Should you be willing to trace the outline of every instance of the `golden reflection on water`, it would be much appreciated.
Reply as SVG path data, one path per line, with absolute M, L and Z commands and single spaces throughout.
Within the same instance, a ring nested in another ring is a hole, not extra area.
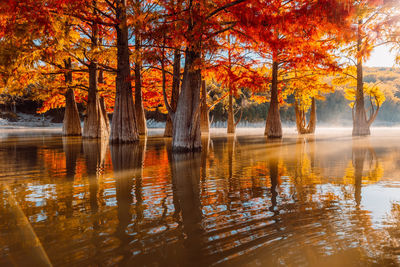
M 225 265 L 298 266 L 322 266 L 385 265 L 398 264 L 400 229 L 399 149 L 394 138 L 387 142 L 378 138 L 353 138 L 344 136 L 337 138 L 323 138 L 304 136 L 276 141 L 259 136 L 218 136 L 202 138 L 203 149 L 201 153 L 176 154 L 171 152 L 170 140 L 154 137 L 130 145 L 109 145 L 107 141 L 83 140 L 79 138 L 31 137 L 4 137 L 0 143 L 0 266 L 24 266 L 33 263 L 58 266 L 85 265 L 142 265 L 203 266 L 217 264 Z

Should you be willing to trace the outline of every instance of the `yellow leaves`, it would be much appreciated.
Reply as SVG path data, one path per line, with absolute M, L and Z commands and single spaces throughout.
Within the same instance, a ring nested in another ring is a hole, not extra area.
M 325 99 L 323 95 L 334 91 L 333 87 L 329 84 L 326 78 L 327 72 L 316 71 L 309 69 L 301 69 L 293 73 L 289 73 L 285 78 L 289 80 L 286 86 L 287 87 L 283 94 L 288 95 L 293 94 L 297 103 L 302 110 L 307 111 L 311 106 L 312 98 L 315 98 L 319 100 L 323 100 Z
M 381 106 L 382 104 L 386 99 L 386 98 L 383 91 L 375 84 L 365 83 L 364 86 L 363 90 L 365 95 L 370 97 L 371 103 L 376 106 Z M 356 98 L 356 88 L 346 88 L 345 91 L 345 98 L 350 101 L 349 106 L 354 109 L 354 105 Z
M 373 104 L 377 106 L 381 106 L 384 101 L 386 100 L 385 96 L 383 92 L 378 86 L 369 84 L 366 83 L 364 86 L 364 92 L 367 96 L 368 95 L 372 97 Z

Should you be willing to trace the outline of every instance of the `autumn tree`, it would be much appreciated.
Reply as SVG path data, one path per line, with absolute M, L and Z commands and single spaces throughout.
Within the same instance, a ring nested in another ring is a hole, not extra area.
M 295 111 L 297 132 L 300 134 L 307 134 L 314 133 L 315 131 L 317 119 L 316 108 L 317 110 L 316 100 L 322 100 L 325 98 L 324 94 L 330 93 L 334 91 L 333 87 L 326 78 L 329 73 L 322 71 L 314 71 L 306 69 L 301 70 L 297 70 L 290 74 L 291 78 L 289 78 L 286 87 L 285 94 L 293 94 L 294 98 L 294 102 L 293 104 Z
M 1 19 L 0 29 L 1 35 L 4 39 L 11 40 L 15 39 L 15 33 L 23 29 L 26 33 L 22 36 L 19 36 L 18 41 L 23 47 L 24 52 L 20 54 L 20 57 L 15 57 L 14 60 L 23 60 L 18 63 L 20 69 L 14 69 L 14 72 L 25 76 L 30 74 L 30 82 L 36 82 L 48 73 L 42 73 L 42 65 L 49 57 L 44 58 L 43 55 L 49 53 L 54 56 L 47 48 L 50 42 L 58 49 L 69 45 L 70 35 L 71 31 L 68 22 L 65 18 L 60 18 L 55 15 L 55 10 L 62 9 L 64 3 L 77 8 L 78 3 L 71 1 L 62 2 L 58 1 L 48 1 L 46 5 L 32 1 L 27 0 L 25 1 L 8 1 L 8 3 L 1 6 Z M 66 110 L 64 118 L 63 131 L 63 135 L 81 135 L 80 121 L 78 112 L 76 106 L 74 92 L 71 86 L 72 80 L 72 63 L 70 57 L 58 58 L 60 61 L 56 63 L 52 61 L 52 66 L 58 68 L 57 74 L 63 74 L 64 78 L 64 84 L 63 89 L 65 93 Z M 20 82 L 20 87 L 25 86 Z M 29 42 L 23 42 L 23 40 L 29 40 Z
M 347 5 L 344 1 L 309 1 L 305 0 L 300 2 L 284 1 L 256 1 L 252 6 L 254 14 L 259 14 L 253 18 L 246 18 L 245 22 L 249 25 L 247 33 L 252 35 L 258 41 L 254 49 L 266 60 L 264 64 L 269 64 L 271 71 L 267 78 L 270 84 L 270 104 L 266 121 L 265 135 L 271 138 L 282 138 L 282 129 L 279 111 L 279 96 L 284 84 L 284 80 L 283 76 L 286 71 L 304 67 L 313 68 L 321 68 L 325 69 L 334 68 L 335 64 L 331 57 L 330 53 L 335 47 L 331 41 L 333 34 L 337 32 L 339 24 L 347 25 L 346 19 L 350 11 Z M 260 13 L 256 10 L 264 10 Z
M 234 8 L 243 7 L 244 0 L 228 1 L 181 1 L 182 8 L 182 12 L 176 13 L 169 11 L 174 10 L 171 6 L 177 3 L 169 3 L 165 1 L 163 3 L 167 12 L 165 15 L 172 21 L 179 21 L 178 25 L 175 29 L 174 33 L 184 36 L 184 50 L 185 64 L 181 89 L 175 113 L 167 102 L 168 111 L 173 121 L 173 135 L 172 146 L 175 151 L 186 151 L 197 150 L 201 148 L 200 118 L 200 99 L 201 75 L 201 62 L 202 56 L 213 43 L 216 37 L 223 32 L 233 28 L 237 22 L 229 11 Z
M 257 74 L 259 74 L 254 68 L 257 62 L 251 58 L 252 54 L 246 44 L 241 42 L 232 33 L 229 32 L 220 38 L 220 52 L 216 59 L 209 64 L 213 64 L 207 72 L 208 79 L 213 79 L 219 83 L 228 93 L 228 112 L 227 133 L 235 133 L 236 125 L 240 122 L 240 117 L 235 121 L 234 102 L 236 97 L 240 94 L 240 90 L 244 88 L 249 89 L 257 90 L 260 85 L 261 87 L 260 81 L 261 77 Z
M 355 34 L 352 38 L 350 44 L 344 50 L 351 65 L 356 66 L 356 71 L 355 75 L 351 74 L 348 75 L 349 79 L 356 79 L 357 83 L 355 97 L 355 102 L 353 110 L 353 136 L 357 136 L 370 135 L 370 127 L 377 115 L 371 114 L 370 118 L 367 118 L 364 100 L 363 62 L 367 59 L 374 47 L 378 45 L 381 41 L 381 36 L 380 32 L 382 24 L 386 16 L 384 15 L 385 11 L 390 10 L 394 3 L 392 0 L 382 2 L 370 0 L 360 0 L 352 2 L 353 6 L 352 7 L 355 11 L 353 17 L 352 17 L 355 29 Z

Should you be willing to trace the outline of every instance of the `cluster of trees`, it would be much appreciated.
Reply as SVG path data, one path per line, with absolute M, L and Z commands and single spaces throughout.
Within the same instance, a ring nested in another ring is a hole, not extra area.
M 134 142 L 147 133 L 144 109 L 159 109 L 169 114 L 164 136 L 171 136 L 174 151 L 188 151 L 201 149 L 201 131 L 208 131 L 209 123 L 208 111 L 223 99 L 228 98 L 228 133 L 234 133 L 239 118 L 235 119 L 234 104 L 244 88 L 251 92 L 251 97 L 239 103 L 243 107 L 249 101 L 270 103 L 266 120 L 265 135 L 271 138 L 282 138 L 282 131 L 279 107 L 290 97 L 294 97 L 298 133 L 313 133 L 316 125 L 316 99 L 322 99 L 324 94 L 333 90 L 337 86 L 346 86 L 350 100 L 354 98 L 353 111 L 353 135 L 367 135 L 384 99 L 376 86 L 372 88 L 364 84 L 362 65 L 374 46 L 384 42 L 398 45 L 397 28 L 396 1 L 354 0 L 216 0 L 173 0 L 169 1 L 135 0 L 9 0 L 0 4 L 0 85 L 3 94 L 18 95 L 28 90 L 34 98 L 45 102 L 40 112 L 56 107 L 65 106 L 63 131 L 65 135 L 81 135 L 86 138 L 100 138 L 109 137 L 111 142 L 118 143 Z M 81 127 L 76 102 L 83 102 L 86 107 L 83 131 Z M 369 118 L 364 101 L 364 94 L 370 95 Z M 114 112 L 110 128 L 107 112 Z M 214 87 L 219 91 L 218 95 L 207 89 Z M 210 94 L 217 96 L 210 101 Z M 328 75 L 336 77 L 329 80 Z

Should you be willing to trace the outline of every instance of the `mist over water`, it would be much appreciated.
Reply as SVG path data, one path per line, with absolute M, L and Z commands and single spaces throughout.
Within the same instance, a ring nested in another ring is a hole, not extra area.
M 338 266 L 399 265 L 400 224 L 400 128 L 377 128 L 371 128 L 371 136 L 352 138 L 350 128 L 318 128 L 315 135 L 298 136 L 294 128 L 285 128 L 283 140 L 270 140 L 264 137 L 262 128 L 238 128 L 236 136 L 227 136 L 224 129 L 212 129 L 211 135 L 203 138 L 203 151 L 198 153 L 172 154 L 170 139 L 160 138 L 161 130 L 151 130 L 151 137 L 136 144 L 110 146 L 106 140 L 102 142 L 77 138 L 64 138 L 54 131 L 42 132 L 2 131 L 0 135 L 0 266 L 40 264 L 52 264 L 56 266 L 88 265 L 173 266 L 243 265 L 252 266 Z

